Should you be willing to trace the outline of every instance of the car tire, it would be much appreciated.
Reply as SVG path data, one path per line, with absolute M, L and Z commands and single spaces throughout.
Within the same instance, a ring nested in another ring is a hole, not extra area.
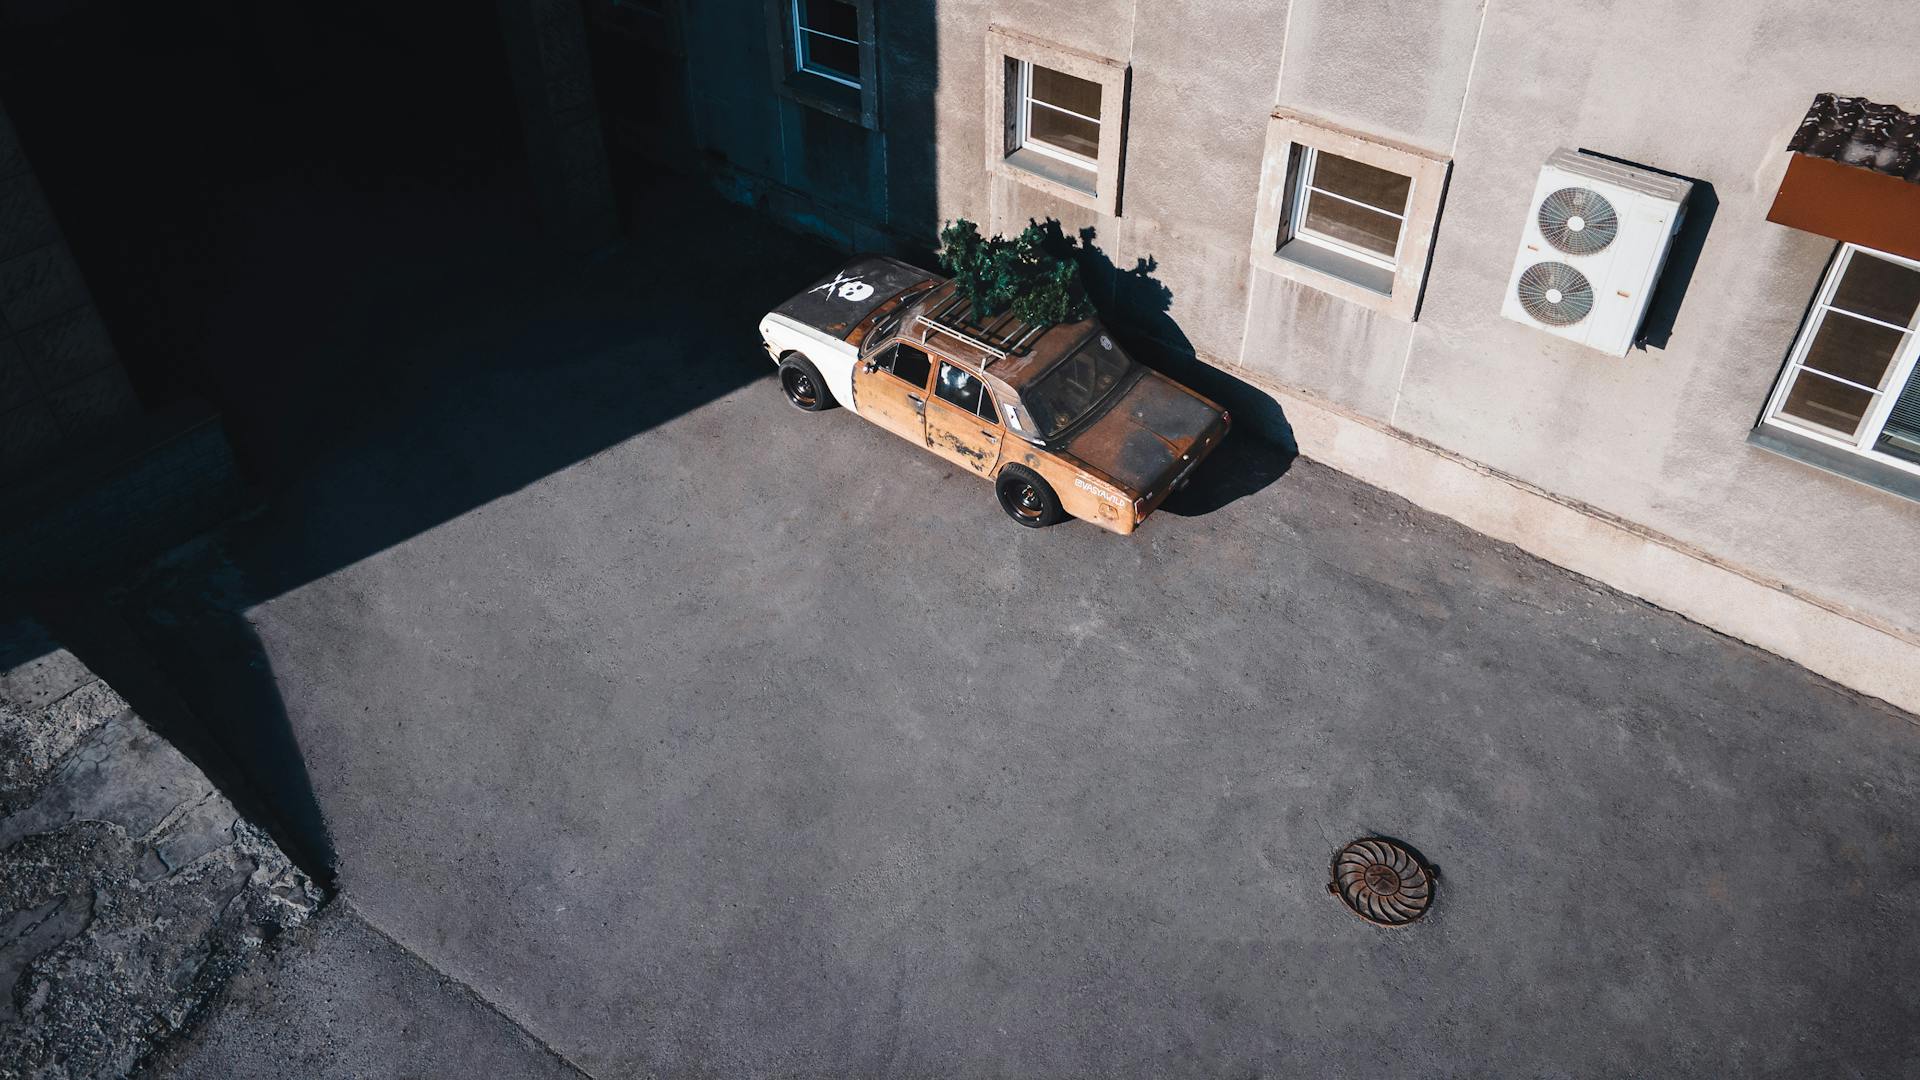
M 778 371 L 781 388 L 790 403 L 803 411 L 820 412 L 833 407 L 835 401 L 816 367 L 805 357 L 796 353 L 791 353 L 781 359 Z
M 1068 517 L 1056 494 L 1047 481 L 1031 470 L 1021 465 L 1011 464 L 1003 468 L 995 482 L 996 494 L 1003 509 L 1016 523 L 1029 528 L 1043 528 L 1059 523 Z

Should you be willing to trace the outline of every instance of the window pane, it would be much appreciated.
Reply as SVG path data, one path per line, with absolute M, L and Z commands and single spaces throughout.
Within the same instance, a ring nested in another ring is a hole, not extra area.
M 857 10 L 853 5 L 839 0 L 804 0 L 800 6 L 805 27 L 852 40 L 859 40 Z
M 814 34 L 802 33 L 803 66 L 817 70 L 830 71 L 852 81 L 859 81 L 859 46 Z
M 1874 450 L 1920 465 L 1920 367 L 1915 367 L 1890 412 L 1882 431 L 1874 446 Z
M 1837 312 L 1825 313 L 1802 365 L 1869 387 L 1878 388 L 1906 334 Z
M 1036 105 L 1031 111 L 1029 139 L 1090 158 L 1098 157 L 1098 125 Z
M 952 403 L 969 412 L 977 413 L 982 387 L 980 382 L 965 371 L 943 363 L 940 370 L 940 376 L 935 388 L 936 395 L 942 399 Z
M 1849 438 L 1854 436 L 1861 420 L 1871 405 L 1874 395 L 1809 372 L 1800 372 L 1781 409 L 1782 413 Z
M 924 390 L 931 370 L 931 361 L 927 355 L 908 346 L 896 345 L 889 352 L 889 356 L 883 360 L 881 366 L 902 380 L 919 389 Z
M 977 413 L 982 419 L 995 424 L 999 422 L 995 405 L 990 392 L 983 391 L 980 395 Z
M 1034 64 L 1032 70 L 1032 95 L 1035 99 L 1095 120 L 1100 120 L 1101 88 L 1099 84 L 1051 70 Z
M 1322 196 L 1310 196 L 1303 226 L 1309 230 L 1389 259 L 1394 258 L 1401 225 L 1400 220 L 1370 209 Z
M 1871 255 L 1864 251 L 1855 251 L 1849 261 L 1846 273 L 1836 291 L 1832 302 L 1834 306 L 1898 325 L 1911 326 L 1916 309 L 1920 309 L 1920 271 Z
M 1312 186 L 1397 214 L 1404 214 L 1411 185 L 1411 178 L 1321 151 L 1317 155 L 1311 182 Z

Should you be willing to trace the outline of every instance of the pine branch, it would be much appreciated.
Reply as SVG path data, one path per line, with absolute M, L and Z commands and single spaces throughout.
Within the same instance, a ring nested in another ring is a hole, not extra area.
M 1049 232 L 1034 221 L 1012 240 L 1001 236 L 983 239 L 974 223 L 960 218 L 941 230 L 940 266 L 955 278 L 959 290 L 968 298 L 975 322 L 993 317 L 1011 308 L 1020 320 L 1040 326 L 1076 321 L 1092 313 L 1079 284 L 1077 263 L 1048 251 Z

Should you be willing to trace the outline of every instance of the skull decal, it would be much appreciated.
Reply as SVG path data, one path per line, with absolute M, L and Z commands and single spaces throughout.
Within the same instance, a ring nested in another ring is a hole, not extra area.
M 833 279 L 816 286 L 810 291 L 828 294 L 849 302 L 860 302 L 870 297 L 875 291 L 872 285 L 858 278 L 837 274 Z

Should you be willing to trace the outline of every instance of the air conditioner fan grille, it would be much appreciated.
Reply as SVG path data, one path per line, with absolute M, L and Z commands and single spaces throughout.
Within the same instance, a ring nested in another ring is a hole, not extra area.
M 1606 198 L 1597 192 L 1583 188 L 1563 188 L 1550 193 L 1540 204 L 1537 215 L 1538 225 L 1543 236 L 1554 248 L 1569 255 L 1586 256 L 1598 253 L 1610 245 L 1618 234 L 1619 222 L 1614 208 Z
M 1516 288 L 1517 299 L 1529 316 L 1544 324 L 1559 327 L 1577 324 L 1592 311 L 1594 300 L 1593 288 L 1587 278 L 1577 270 L 1563 263 L 1548 262 L 1532 265 L 1521 273 Z

